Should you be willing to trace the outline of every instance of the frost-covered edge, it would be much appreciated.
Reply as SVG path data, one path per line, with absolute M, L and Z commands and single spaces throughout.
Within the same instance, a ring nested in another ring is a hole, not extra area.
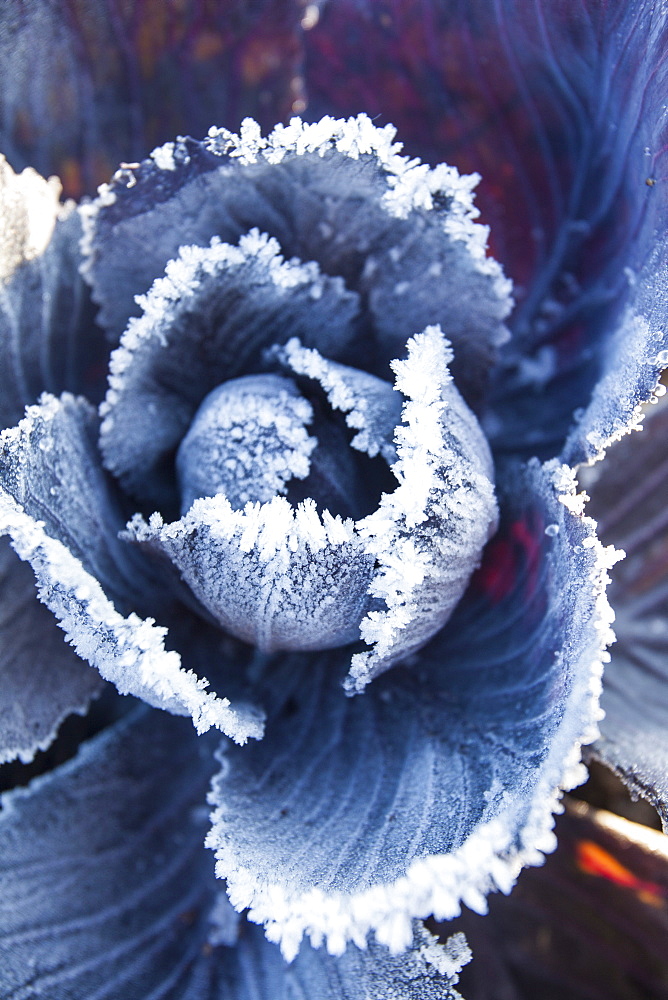
M 242 120 L 239 135 L 217 126 L 210 129 L 204 145 L 209 152 L 222 157 L 229 157 L 244 165 L 265 161 L 277 165 L 288 155 L 325 154 L 332 149 L 355 160 L 364 155 L 375 155 L 384 170 L 389 189 L 381 201 L 389 215 L 399 219 L 405 218 L 414 210 L 430 210 L 434 208 L 434 196 L 449 198 L 447 215 L 444 219 L 444 231 L 454 239 L 464 244 L 479 272 L 493 279 L 494 292 L 500 300 L 508 302 L 508 313 L 512 305 L 512 282 L 504 276 L 501 266 L 487 254 L 489 227 L 476 222 L 480 214 L 473 201 L 473 192 L 480 180 L 480 174 L 460 175 L 456 168 L 443 164 L 432 167 L 416 158 L 401 155 L 402 143 L 395 142 L 396 128 L 390 124 L 378 128 L 365 113 L 345 120 L 326 116 L 314 123 L 305 123 L 298 117 L 292 118 L 288 125 L 278 124 L 268 136 L 262 137 L 260 125 L 251 118 Z M 81 274 L 89 281 L 96 214 L 116 201 L 113 182 L 118 180 L 131 187 L 136 181 L 131 170 L 140 164 L 121 166 L 112 179 L 112 183 L 99 186 L 97 200 L 81 207 L 83 225 Z M 191 160 L 186 140 L 179 138 L 154 150 L 151 157 L 156 168 L 171 175 L 178 166 L 187 164 Z M 508 333 L 500 333 L 500 342 L 506 342 Z
M 596 535 L 596 523 L 583 513 L 586 494 L 577 495 L 574 471 L 554 460 L 544 466 L 559 500 L 584 529 L 583 549 L 591 551 L 589 578 L 597 611 L 589 649 L 581 659 L 589 658 L 588 669 L 576 671 L 564 716 L 542 768 L 543 773 L 534 790 L 527 820 L 520 832 L 509 829 L 501 815 L 481 826 L 458 850 L 413 861 L 403 878 L 356 893 L 327 893 L 315 888 L 304 892 L 287 890 L 278 884 L 256 884 L 252 872 L 242 866 L 234 870 L 229 851 L 217 852 L 217 874 L 227 880 L 229 898 L 237 910 L 247 909 L 250 921 L 264 924 L 267 937 L 278 944 L 287 960 L 293 959 L 305 934 L 317 948 L 324 942 L 330 954 L 341 955 L 350 940 L 363 949 L 372 930 L 377 941 L 396 953 L 407 949 L 412 941 L 411 920 L 434 915 L 437 920 L 447 920 L 459 915 L 461 903 L 480 913 L 487 912 L 486 894 L 493 891 L 509 892 L 523 867 L 541 864 L 545 855 L 555 849 L 554 814 L 561 811 L 560 793 L 582 783 L 587 773 L 580 759 L 580 748 L 598 737 L 603 666 L 610 658 L 606 647 L 615 640 L 611 625 L 615 618 L 606 596 L 609 569 L 620 556 L 611 546 L 604 547 Z M 515 796 L 506 804 L 505 815 L 512 817 L 522 805 Z M 216 847 L 211 833 L 207 845 Z M 212 792 L 211 805 L 217 804 Z
M 314 123 L 305 123 L 298 117 L 292 118 L 287 126 L 280 124 L 264 139 L 260 127 L 252 118 L 244 119 L 238 135 L 221 128 L 210 128 L 206 146 L 213 152 L 227 154 L 245 164 L 255 163 L 261 158 L 270 163 L 280 163 L 288 153 L 299 155 L 314 153 L 323 156 L 332 149 L 355 160 L 364 155 L 375 155 L 385 171 L 389 190 L 383 198 L 383 204 L 390 215 L 400 219 L 406 218 L 413 210 L 433 210 L 435 194 L 450 199 L 443 229 L 453 238 L 465 244 L 480 273 L 494 278 L 494 290 L 500 300 L 510 299 L 512 282 L 504 276 L 500 264 L 486 254 L 490 227 L 474 222 L 480 214 L 473 201 L 473 191 L 481 179 L 479 174 L 460 175 L 456 168 L 443 163 L 433 168 L 417 159 L 400 155 L 404 144 L 395 142 L 396 128 L 390 123 L 379 129 L 364 113 L 346 120 L 326 116 Z
M 668 367 L 668 350 L 662 347 L 666 337 L 662 329 L 654 329 L 646 317 L 630 308 L 625 313 L 608 351 L 616 363 L 604 373 L 593 390 L 591 399 L 584 416 L 584 425 L 595 423 L 583 434 L 579 423 L 571 431 L 561 453 L 568 464 L 584 460 L 589 464 L 601 461 L 610 447 L 631 432 L 641 430 L 646 405 L 656 403 L 667 391 L 661 380 L 663 371 Z M 633 393 L 613 419 L 609 419 L 606 432 L 596 427 L 596 414 L 600 423 L 605 424 L 605 411 L 611 407 L 611 401 L 615 401 L 615 407 L 619 407 L 619 372 L 623 369 L 636 369 Z M 655 341 L 656 355 L 639 364 L 637 359 L 643 359 L 650 341 Z
M 133 612 L 126 618 L 118 612 L 101 587 L 63 543 L 47 535 L 43 522 L 32 519 L 4 488 L 0 487 L 0 534 L 8 535 L 19 558 L 31 565 L 35 574 L 39 598 L 54 614 L 68 641 L 82 658 L 98 669 L 103 678 L 115 684 L 121 693 L 135 695 L 176 714 L 190 715 L 200 734 L 214 726 L 242 745 L 249 738 L 262 738 L 263 724 L 258 715 L 243 708 L 238 710 L 226 699 L 205 691 L 208 681 L 182 669 L 179 653 L 164 648 L 165 628 L 156 625 L 152 619 L 142 619 Z M 45 394 L 40 403 L 41 412 L 50 407 L 53 413 L 60 401 Z M 31 420 L 31 410 L 29 406 L 25 420 Z M 1 437 L 13 433 L 15 429 L 8 429 Z M 138 678 L 138 683 L 133 685 L 133 675 Z
M 361 392 L 357 394 L 347 375 L 347 368 L 322 356 L 317 349 L 304 347 L 298 337 L 293 337 L 282 347 L 273 352 L 280 363 L 291 373 L 309 378 L 318 383 L 325 394 L 331 408 L 343 413 L 348 428 L 357 431 L 349 446 L 373 458 L 380 454 L 390 466 L 396 461 L 396 449 L 393 439 L 395 428 L 401 421 L 401 408 L 397 413 L 396 420 L 388 421 L 383 433 L 373 425 L 368 408 L 368 398 Z M 367 387 L 376 386 L 389 390 L 391 396 L 397 388 L 363 371 L 355 369 L 353 374 L 358 378 L 368 378 Z
M 110 355 L 108 379 L 109 388 L 100 406 L 102 446 L 112 428 L 114 408 L 125 390 L 125 375 L 131 370 L 135 354 L 145 342 L 159 337 L 162 347 L 166 345 L 165 335 L 156 322 L 185 296 L 190 296 L 204 277 L 255 261 L 265 265 L 277 288 L 291 289 L 300 286 L 313 285 L 312 295 L 316 297 L 326 279 L 332 281 L 323 275 L 315 262 L 304 262 L 284 259 L 277 240 L 254 228 L 241 236 L 238 245 L 231 245 L 214 236 L 208 246 L 186 245 L 182 246 L 177 257 L 167 263 L 164 276 L 156 279 L 146 293 L 137 297 L 137 303 L 142 307 L 142 316 L 131 318 L 118 346 Z
M 375 567 L 366 593 L 383 601 L 386 608 L 363 614 L 358 633 L 369 649 L 353 655 L 345 688 L 348 694 L 359 694 L 378 675 L 421 646 L 444 624 L 459 600 L 480 557 L 483 547 L 498 524 L 498 509 L 494 495 L 491 454 L 475 420 L 455 390 L 448 367 L 453 353 L 439 326 L 430 326 L 407 341 L 407 359 L 394 361 L 395 388 L 404 398 L 401 421 L 394 430 L 397 460 L 391 467 L 398 484 L 392 493 L 383 494 L 375 512 L 357 522 L 332 516 L 328 509 L 319 514 L 313 501 L 304 501 L 294 511 L 286 499 L 278 497 L 264 503 L 247 503 L 242 510 L 233 510 L 223 493 L 208 499 L 198 499 L 181 519 L 167 525 L 157 512 L 147 522 L 138 514 L 127 526 L 133 538 L 140 542 L 176 539 L 206 524 L 214 536 L 236 544 L 241 554 L 257 548 L 261 561 L 267 564 L 281 551 L 280 567 L 304 550 L 321 551 L 324 547 L 349 546 L 351 559 L 359 559 L 362 574 L 371 561 Z M 316 351 L 302 349 L 295 342 L 277 355 L 322 381 L 335 406 L 346 407 L 352 403 L 334 369 Z M 466 441 L 467 451 L 457 451 L 444 441 L 443 415 L 450 410 L 453 419 L 461 423 L 460 403 L 477 432 Z M 457 538 L 436 539 L 430 523 L 430 504 L 447 505 L 447 517 L 457 517 Z M 367 430 L 363 412 L 353 409 L 354 423 L 363 436 Z M 468 485 L 443 479 L 444 469 L 452 479 L 457 471 Z M 441 598 L 437 606 L 432 599 L 436 589 Z
M 455 387 L 448 367 L 453 358 L 452 350 L 439 325 L 432 325 L 407 341 L 407 359 L 390 362 L 395 376 L 395 389 L 403 395 L 402 421 L 395 430 L 397 460 L 391 467 L 399 486 L 390 494 L 383 494 L 377 510 L 356 524 L 356 529 L 365 541 L 364 551 L 376 559 L 376 568 L 368 593 L 383 600 L 387 610 L 369 611 L 360 624 L 360 635 L 371 650 L 354 654 L 345 684 L 348 694 L 361 693 L 371 680 L 394 663 L 419 648 L 444 625 L 462 595 L 487 541 L 498 525 L 498 510 L 494 492 L 492 459 L 482 434 L 470 438 L 468 454 L 454 452 L 443 441 L 444 433 L 441 418 L 456 401 L 446 394 Z M 442 506 L 446 495 L 458 510 L 457 551 L 453 560 L 453 542 L 444 538 L 440 549 L 428 527 L 430 505 L 436 497 Z M 431 587 L 440 588 L 440 611 L 427 613 L 421 605 L 422 594 Z M 470 481 L 470 490 L 460 486 L 443 488 L 443 469 L 450 474 L 455 470 Z M 454 578 L 445 571 L 449 564 L 457 564 L 465 571 Z M 432 621 L 426 633 L 419 624 Z M 417 642 L 409 637 L 417 630 Z

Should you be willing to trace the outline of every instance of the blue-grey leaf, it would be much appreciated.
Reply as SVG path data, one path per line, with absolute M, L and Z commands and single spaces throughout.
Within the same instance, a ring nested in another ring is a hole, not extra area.
M 103 372 L 108 351 L 96 325 L 89 291 L 79 274 L 81 221 L 73 206 L 61 206 L 58 201 L 60 187 L 55 178 L 46 181 L 30 169 L 16 176 L 0 155 L 0 214 L 2 218 L 0 233 L 0 427 L 11 426 L 21 418 L 25 406 L 35 402 L 42 391 L 54 392 L 86 390 L 98 400 L 103 387 Z
M 74 759 L 25 788 L 8 793 L 2 798 L 0 866 L 0 996 L 5 1000 L 27 1000 L 38 995 L 64 1000 L 74 997 L 99 1000 L 192 997 L 189 982 L 207 939 L 207 918 L 214 899 L 210 866 L 204 862 L 202 801 L 212 766 L 206 740 L 198 740 L 188 722 L 141 708 L 84 745 Z
M 668 241 L 664 235 L 668 217 L 668 208 L 658 213 L 648 212 L 644 223 L 643 244 L 648 258 L 640 261 L 635 271 L 630 267 L 625 273 L 630 286 L 627 306 L 618 317 L 606 341 L 606 350 L 602 354 L 599 377 L 587 406 L 576 413 L 577 421 L 566 442 L 563 452 L 564 461 L 572 465 L 601 458 L 609 445 L 640 424 L 641 405 L 651 400 L 661 374 L 668 364 L 668 335 L 665 319 L 668 308 Z
M 59 725 L 66 716 L 73 713 L 84 714 L 90 702 L 102 690 L 103 682 L 99 674 L 79 658 L 67 644 L 52 615 L 38 600 L 33 575 L 28 566 L 22 563 L 4 538 L 0 540 L 0 591 L 3 597 L 0 627 L 0 763 L 18 758 L 24 763 L 30 761 L 38 750 L 44 750 L 55 737 Z
M 116 685 L 121 693 L 130 693 L 174 713 L 191 715 L 200 732 L 214 725 L 239 742 L 262 735 L 261 720 L 252 708 L 231 706 L 228 700 L 206 692 L 207 681 L 182 668 L 179 654 L 164 647 L 166 629 L 156 625 L 153 618 L 141 618 L 127 607 L 137 601 L 143 605 L 142 587 L 149 591 L 149 602 L 165 595 L 156 578 L 144 565 L 142 555 L 117 539 L 120 517 L 95 448 L 98 423 L 91 406 L 66 394 L 60 401 L 44 395 L 40 405 L 28 408 L 24 421 L 0 436 L 0 533 L 9 535 L 20 558 L 32 564 L 40 598 L 53 612 L 78 654 L 98 668 L 103 677 Z
M 572 475 L 559 465 L 533 463 L 505 474 L 501 486 L 502 523 L 463 602 L 444 630 L 406 667 L 394 669 L 373 683 L 362 698 L 342 699 L 339 686 L 346 664 L 341 653 L 279 659 L 264 670 L 265 702 L 272 706 L 264 741 L 241 752 L 231 749 L 211 795 L 215 809 L 209 843 L 217 852 L 219 876 L 227 878 L 232 903 L 262 924 L 288 955 L 295 954 L 304 933 L 339 953 L 347 940 L 362 942 L 372 929 L 380 941 L 397 949 L 411 943 L 411 918 L 432 913 L 444 920 L 458 913 L 461 900 L 482 911 L 485 894 L 496 887 L 508 891 L 522 865 L 540 862 L 542 852 L 555 846 L 550 832 L 558 788 L 582 780 L 579 746 L 595 737 L 602 662 L 611 614 L 604 598 L 606 558 L 574 492 Z
M 666 503 L 668 492 L 668 406 L 663 402 L 648 408 L 642 431 L 631 435 L 612 447 L 601 464 L 583 472 L 583 479 L 591 496 L 591 514 L 598 520 L 601 539 L 626 551 L 626 558 L 613 569 L 609 599 L 616 614 L 614 628 L 617 640 L 611 650 L 611 662 L 605 669 L 602 702 L 606 715 L 601 724 L 601 736 L 593 748 L 595 755 L 616 770 L 633 791 L 648 798 L 668 824 L 668 521 Z
M 165 525 L 159 514 L 153 514 L 147 523 L 137 516 L 129 525 L 131 536 L 144 547 L 167 556 L 179 570 L 190 589 L 223 628 L 267 653 L 286 649 L 317 650 L 341 646 L 360 639 L 359 623 L 374 603 L 368 592 L 374 571 L 374 557 L 364 551 L 364 544 L 351 521 L 332 516 L 327 510 L 320 516 L 312 499 L 295 508 L 281 495 L 265 503 L 249 503 L 244 510 L 235 510 L 222 493 L 212 498 L 197 500 L 181 520 Z
M 122 168 L 88 212 L 88 273 L 105 327 L 118 339 L 129 318 L 139 314 L 134 295 L 145 293 L 183 244 L 208 245 L 213 236 L 234 244 L 254 226 L 277 239 L 285 256 L 318 263 L 326 274 L 342 276 L 350 290 L 360 292 L 368 303 L 365 334 L 347 360 L 387 378 L 389 361 L 398 356 L 407 338 L 428 323 L 440 323 L 455 347 L 456 376 L 465 396 L 475 394 L 483 384 L 504 330 L 503 321 L 510 308 L 509 284 L 485 250 L 486 230 L 476 224 L 471 192 L 475 182 L 442 165 L 434 170 L 400 156 L 392 128 L 378 129 L 363 115 L 345 122 L 328 119 L 309 127 L 296 119 L 263 138 L 256 123 L 246 119 L 238 136 L 215 129 L 205 143 L 182 141 L 135 168 Z M 397 309 L 388 304 L 385 318 L 383 296 L 397 297 Z M 379 280 L 378 293 L 371 295 L 375 274 Z
M 142 604 L 142 590 L 148 591 L 150 578 L 140 559 L 117 538 L 123 526 L 121 507 L 104 471 L 96 445 L 99 422 L 94 409 L 86 400 L 66 394 L 59 400 L 45 394 L 37 405 L 27 408 L 25 417 L 16 427 L 5 430 L 0 438 L 0 484 L 27 517 L 40 522 L 48 535 L 64 544 L 90 575 L 100 583 L 120 607 L 126 610 L 135 603 Z
M 276 241 L 252 231 L 235 247 L 215 241 L 208 247 L 184 246 L 141 302 L 143 317 L 131 321 L 111 361 L 110 387 L 102 407 L 101 447 L 108 466 L 129 490 L 154 506 L 164 505 L 175 487 L 174 472 L 166 463 L 184 435 L 205 396 L 224 381 L 262 369 L 262 351 L 297 334 L 310 343 L 317 339 L 335 357 L 351 342 L 357 330 L 358 296 L 347 291 L 340 279 L 323 276 L 316 265 L 283 261 Z
M 291 967 L 257 927 L 247 926 L 230 909 L 213 875 L 211 855 L 202 846 L 207 811 L 201 807 L 214 763 L 210 739 L 198 739 L 185 721 L 140 708 L 81 747 L 76 758 L 24 788 L 3 795 L 0 824 L 0 996 L 4 1000 L 29 1000 L 39 995 L 64 1000 L 286 1000 L 455 1000 L 451 987 L 461 966 L 471 957 L 461 934 L 441 946 L 421 927 L 416 925 L 412 951 L 397 958 L 375 943 L 366 952 L 350 947 L 340 961 L 305 944 Z

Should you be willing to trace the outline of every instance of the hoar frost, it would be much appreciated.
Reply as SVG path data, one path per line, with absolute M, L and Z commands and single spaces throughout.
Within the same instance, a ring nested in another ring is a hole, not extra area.
M 559 789 L 579 779 L 579 745 L 592 736 L 610 619 L 604 599 L 604 556 L 565 475 L 539 463 L 504 463 L 497 473 L 502 526 L 451 627 L 443 629 L 498 523 L 490 452 L 471 410 L 484 400 L 511 304 L 509 284 L 486 251 L 486 229 L 476 224 L 471 179 L 403 157 L 391 131 L 359 119 L 280 126 L 266 139 L 247 121 L 238 136 L 215 129 L 203 143 L 181 138 L 139 165 L 125 165 L 86 213 L 85 274 L 114 351 L 101 423 L 81 400 L 46 398 L 0 444 L 0 519 L 19 556 L 33 566 L 42 596 L 81 655 L 120 690 L 225 733 L 223 768 L 213 785 L 211 846 L 231 901 L 293 957 L 304 935 L 340 955 L 348 943 L 411 947 L 415 918 L 454 916 L 462 901 L 479 910 L 493 887 L 507 892 L 518 871 L 552 846 L 551 823 Z M 367 502 L 341 510 L 319 487 L 328 478 L 354 500 L 372 483 Z M 282 656 L 256 656 L 244 677 L 235 676 L 251 658 L 229 634 Z M 213 915 L 214 937 L 232 940 L 235 931 L 222 910 Z M 20 283 L 7 291 L 13 313 L 33 288 Z M 234 699 L 241 693 L 266 709 L 266 722 Z M 385 669 L 409 659 L 413 667 L 368 683 Z M 349 665 L 346 689 L 365 697 L 343 699 L 340 684 Z M 518 556 L 513 574 L 502 557 L 508 549 Z
M 314 497 L 294 507 L 281 496 L 290 477 L 304 478 L 308 487 L 309 456 L 317 441 L 304 431 L 313 410 L 292 381 L 277 375 L 250 376 L 225 383 L 206 398 L 182 444 L 178 461 L 185 514 L 179 521 L 166 525 L 158 514 L 146 522 L 138 515 L 129 526 L 132 538 L 172 560 L 197 598 L 226 630 L 266 651 L 325 649 L 363 640 L 371 650 L 353 654 L 347 692 L 361 692 L 370 680 L 423 645 L 447 620 L 462 594 L 498 521 L 490 453 L 479 425 L 454 386 L 448 367 L 453 355 L 439 327 L 432 326 L 409 340 L 406 359 L 394 361 L 395 387 L 371 375 L 329 361 L 294 338 L 275 354 L 286 368 L 324 390 L 330 405 L 345 413 L 348 424 L 358 432 L 351 445 L 371 455 L 381 454 L 399 483 L 392 493 L 382 495 L 375 513 L 355 521 L 318 509 Z M 396 427 L 386 419 L 398 411 L 394 400 L 403 396 L 402 421 Z

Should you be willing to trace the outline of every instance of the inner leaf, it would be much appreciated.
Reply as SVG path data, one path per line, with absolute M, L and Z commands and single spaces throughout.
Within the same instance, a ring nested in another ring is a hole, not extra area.
M 286 483 L 293 477 L 303 479 L 309 474 L 310 456 L 318 441 L 307 434 L 304 426 L 312 420 L 313 411 L 308 402 L 300 396 L 293 381 L 274 375 L 245 376 L 225 383 L 206 396 L 179 448 L 177 456 L 177 471 L 181 488 L 181 510 L 185 514 L 195 499 L 224 493 L 233 508 L 240 509 L 249 501 L 264 502 L 285 491 Z

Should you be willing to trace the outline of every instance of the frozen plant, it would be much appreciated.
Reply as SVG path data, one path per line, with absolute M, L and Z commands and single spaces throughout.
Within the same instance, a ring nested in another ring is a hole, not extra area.
M 439 945 L 422 922 L 455 918 L 463 904 L 482 913 L 490 891 L 509 892 L 519 872 L 554 848 L 553 819 L 562 791 L 582 781 L 581 748 L 598 737 L 600 684 L 614 617 L 605 590 L 618 550 L 600 541 L 574 472 L 635 425 L 666 361 L 662 303 L 647 300 L 663 265 L 656 216 L 639 210 L 622 292 L 620 253 L 582 291 L 552 287 L 549 261 L 538 275 L 545 293 L 536 317 L 494 259 L 472 195 L 480 177 L 406 156 L 393 128 L 361 115 L 308 122 L 296 117 L 266 133 L 248 117 L 237 134 L 217 126 L 203 139 L 179 138 L 117 171 L 93 201 L 61 207 L 56 183 L 4 166 L 0 368 L 4 429 L 0 442 L 0 528 L 10 541 L 3 546 L 3 758 L 27 762 L 53 742 L 64 717 L 98 712 L 105 724 L 72 759 L 3 797 L 2 996 L 203 998 L 220 996 L 447 997 L 469 952 L 460 934 Z M 598 203 L 589 219 L 567 219 L 569 238 L 596 222 Z

